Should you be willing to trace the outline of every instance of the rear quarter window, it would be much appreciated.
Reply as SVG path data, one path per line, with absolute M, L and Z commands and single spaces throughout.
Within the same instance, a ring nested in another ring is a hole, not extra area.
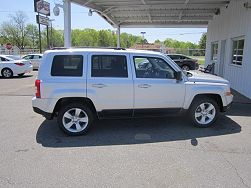
M 51 75 L 54 76 L 64 76 L 81 77 L 83 74 L 83 56 L 81 55 L 55 55 L 53 59 L 51 70 Z

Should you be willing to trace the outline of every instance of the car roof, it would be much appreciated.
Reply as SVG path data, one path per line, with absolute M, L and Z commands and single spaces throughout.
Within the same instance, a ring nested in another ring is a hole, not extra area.
M 46 53 L 50 53 L 67 52 L 99 52 L 114 53 L 134 53 L 143 54 L 147 54 L 158 55 L 163 53 L 152 51 L 143 50 L 127 49 L 119 49 L 113 48 L 115 49 L 105 48 L 69 48 L 67 49 L 61 49 L 47 50 Z

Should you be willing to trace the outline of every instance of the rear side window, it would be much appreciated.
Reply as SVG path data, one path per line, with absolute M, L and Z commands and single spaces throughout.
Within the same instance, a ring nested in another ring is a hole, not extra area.
M 127 78 L 128 76 L 127 65 L 126 56 L 116 55 L 93 55 L 92 58 L 91 76 L 94 77 L 122 77 Z
M 52 64 L 51 73 L 52 76 L 68 76 L 79 77 L 83 75 L 83 56 L 81 55 L 58 55 L 54 56 Z

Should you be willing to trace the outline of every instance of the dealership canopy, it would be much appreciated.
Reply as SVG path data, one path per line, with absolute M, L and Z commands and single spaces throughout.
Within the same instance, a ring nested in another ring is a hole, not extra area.
M 72 0 L 70 1 L 86 7 L 96 12 L 106 20 L 114 27 L 180 27 L 207 27 L 208 21 L 212 20 L 214 15 L 220 14 L 220 8 L 229 4 L 229 1 L 223 0 L 104 0 Z

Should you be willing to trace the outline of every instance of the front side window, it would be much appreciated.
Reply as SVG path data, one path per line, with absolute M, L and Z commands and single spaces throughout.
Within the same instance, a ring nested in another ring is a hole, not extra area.
M 217 61 L 218 51 L 218 42 L 213 42 L 212 45 L 212 49 L 211 60 L 216 61 Z
M 244 44 L 245 43 L 244 39 L 234 39 L 233 42 L 232 60 L 232 64 L 238 65 L 242 65 L 243 56 Z
M 29 60 L 33 58 L 32 57 L 31 55 L 26 55 L 28 56 L 24 56 L 23 59 Z
M 91 76 L 94 77 L 112 77 L 127 78 L 128 76 L 127 63 L 126 56 L 120 55 L 93 55 L 92 57 Z
M 174 79 L 174 73 L 175 71 L 169 66 L 167 62 L 160 58 L 150 57 L 134 57 L 134 62 L 136 74 L 137 79 L 138 78 L 147 78 L 166 79 Z
M 79 77 L 83 75 L 83 56 L 81 55 L 58 55 L 54 56 L 52 64 L 51 73 L 52 76 L 68 76 Z

